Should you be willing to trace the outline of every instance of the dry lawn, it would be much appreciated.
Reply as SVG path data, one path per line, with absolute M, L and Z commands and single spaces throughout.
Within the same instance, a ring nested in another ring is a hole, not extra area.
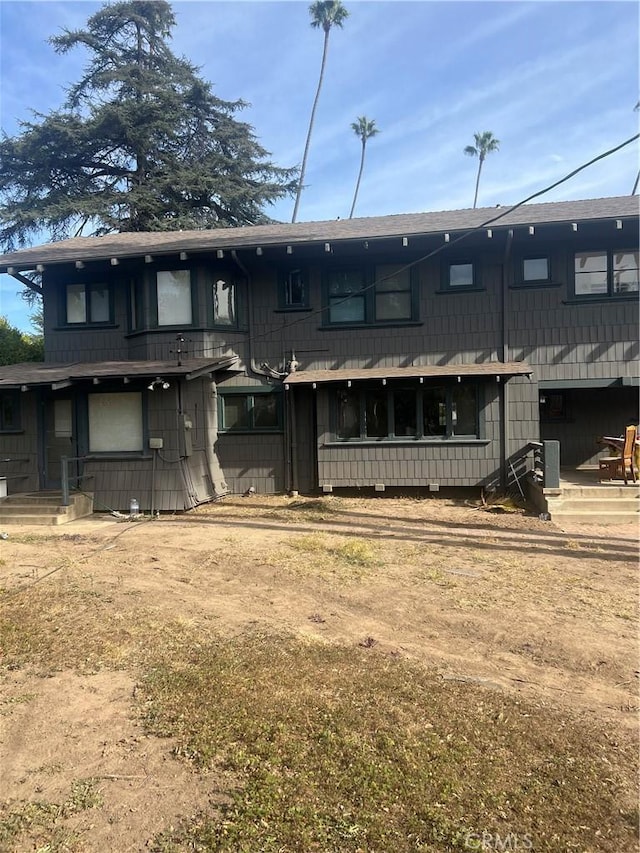
M 0 546 L 0 851 L 41 851 L 380 851 L 504 849 L 623 851 L 637 849 L 635 773 L 638 699 L 636 530 L 561 530 L 520 512 L 495 512 L 439 500 L 329 498 L 297 499 L 256 497 L 223 500 L 182 516 L 132 524 L 96 517 L 50 531 L 14 528 Z

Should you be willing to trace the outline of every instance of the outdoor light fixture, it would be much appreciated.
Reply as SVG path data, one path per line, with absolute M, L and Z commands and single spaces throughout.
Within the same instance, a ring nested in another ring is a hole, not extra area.
M 157 387 L 163 390 L 169 389 L 170 383 L 160 377 L 158 377 L 150 383 L 147 387 L 149 391 L 154 391 Z

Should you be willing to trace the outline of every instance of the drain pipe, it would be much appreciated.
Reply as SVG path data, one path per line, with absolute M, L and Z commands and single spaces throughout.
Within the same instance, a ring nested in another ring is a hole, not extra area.
M 285 375 L 279 377 L 257 365 L 253 356 L 252 345 L 253 313 L 252 280 L 249 272 L 238 256 L 236 250 L 231 250 L 232 258 L 245 277 L 247 282 L 248 337 L 246 343 L 247 356 L 246 361 L 252 374 L 263 378 L 273 379 L 278 378 L 281 382 Z M 284 392 L 286 397 L 283 401 L 284 411 L 283 452 L 285 463 L 284 477 L 287 491 L 292 491 L 296 486 L 293 481 L 294 469 L 292 430 L 291 420 L 295 421 L 293 414 L 293 401 L 289 399 L 287 392 Z
M 253 356 L 252 346 L 253 316 L 252 280 L 251 275 L 246 267 L 238 257 L 236 250 L 231 250 L 230 254 L 234 262 L 244 275 L 247 281 L 247 304 L 248 326 L 248 336 L 245 344 L 247 355 L 246 361 L 249 366 L 251 373 L 261 377 L 274 379 L 274 375 L 263 368 L 257 365 Z
M 511 259 L 511 252 L 514 230 L 508 228 L 502 267 L 501 284 L 501 362 L 506 363 L 509 359 L 509 334 L 507 313 L 508 309 L 507 293 L 509 282 L 509 266 Z M 508 377 L 501 385 L 500 405 L 501 441 L 502 446 L 501 473 L 502 488 L 506 489 L 508 482 L 508 449 L 510 438 L 510 432 L 508 420 L 509 408 Z

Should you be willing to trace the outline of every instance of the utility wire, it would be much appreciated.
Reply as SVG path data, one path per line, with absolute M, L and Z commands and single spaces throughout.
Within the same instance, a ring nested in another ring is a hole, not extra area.
M 345 303 L 355 295 L 361 295 L 371 290 L 384 281 L 429 259 L 457 244 L 471 235 L 493 224 L 532 200 L 549 192 L 596 163 L 612 155 L 640 138 L 640 132 L 614 147 L 596 156 L 573 170 L 558 180 L 548 185 L 479 224 L 470 228 L 452 240 L 437 247 L 428 253 L 400 267 L 392 273 L 377 279 L 363 288 L 339 301 L 333 304 L 338 305 Z M 306 322 L 313 317 L 324 314 L 328 306 L 323 304 L 320 308 L 306 312 L 303 316 L 283 323 L 280 329 L 281 333 L 300 323 Z M 246 338 L 243 342 L 250 344 L 268 337 L 273 337 L 277 331 L 266 332 Z M 210 348 L 214 350 L 228 349 L 227 344 Z

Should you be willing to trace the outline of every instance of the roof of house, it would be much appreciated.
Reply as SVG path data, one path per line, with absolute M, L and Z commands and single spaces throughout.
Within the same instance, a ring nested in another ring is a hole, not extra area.
M 533 372 L 531 366 L 524 362 L 487 362 L 479 364 L 458 363 L 443 365 L 429 365 L 401 367 L 352 368 L 316 370 L 300 370 L 289 374 L 284 380 L 285 386 L 295 384 L 318 384 L 330 382 L 342 382 L 356 380 L 395 379 L 453 377 L 457 376 L 474 377 L 529 375 Z
M 153 377 L 162 378 L 184 376 L 188 380 L 230 367 L 237 362 L 237 356 L 214 359 L 206 358 L 197 358 L 185 359 L 179 364 L 175 359 L 170 361 L 115 361 L 56 363 L 29 362 L 0 366 L 0 388 L 28 388 L 48 385 L 57 388 L 66 387 L 74 382 L 86 380 L 109 380 L 118 379 L 124 381 Z
M 639 216 L 639 203 L 637 195 L 608 198 L 521 205 L 515 209 L 497 207 L 395 215 L 291 224 L 277 224 L 188 231 L 167 231 L 119 233 L 98 237 L 79 237 L 20 250 L 0 256 L 0 273 L 12 267 L 16 270 L 29 270 L 41 265 L 154 255 L 182 252 L 197 252 L 274 246 L 402 237 L 464 231 L 488 226 L 492 228 L 603 220 Z

